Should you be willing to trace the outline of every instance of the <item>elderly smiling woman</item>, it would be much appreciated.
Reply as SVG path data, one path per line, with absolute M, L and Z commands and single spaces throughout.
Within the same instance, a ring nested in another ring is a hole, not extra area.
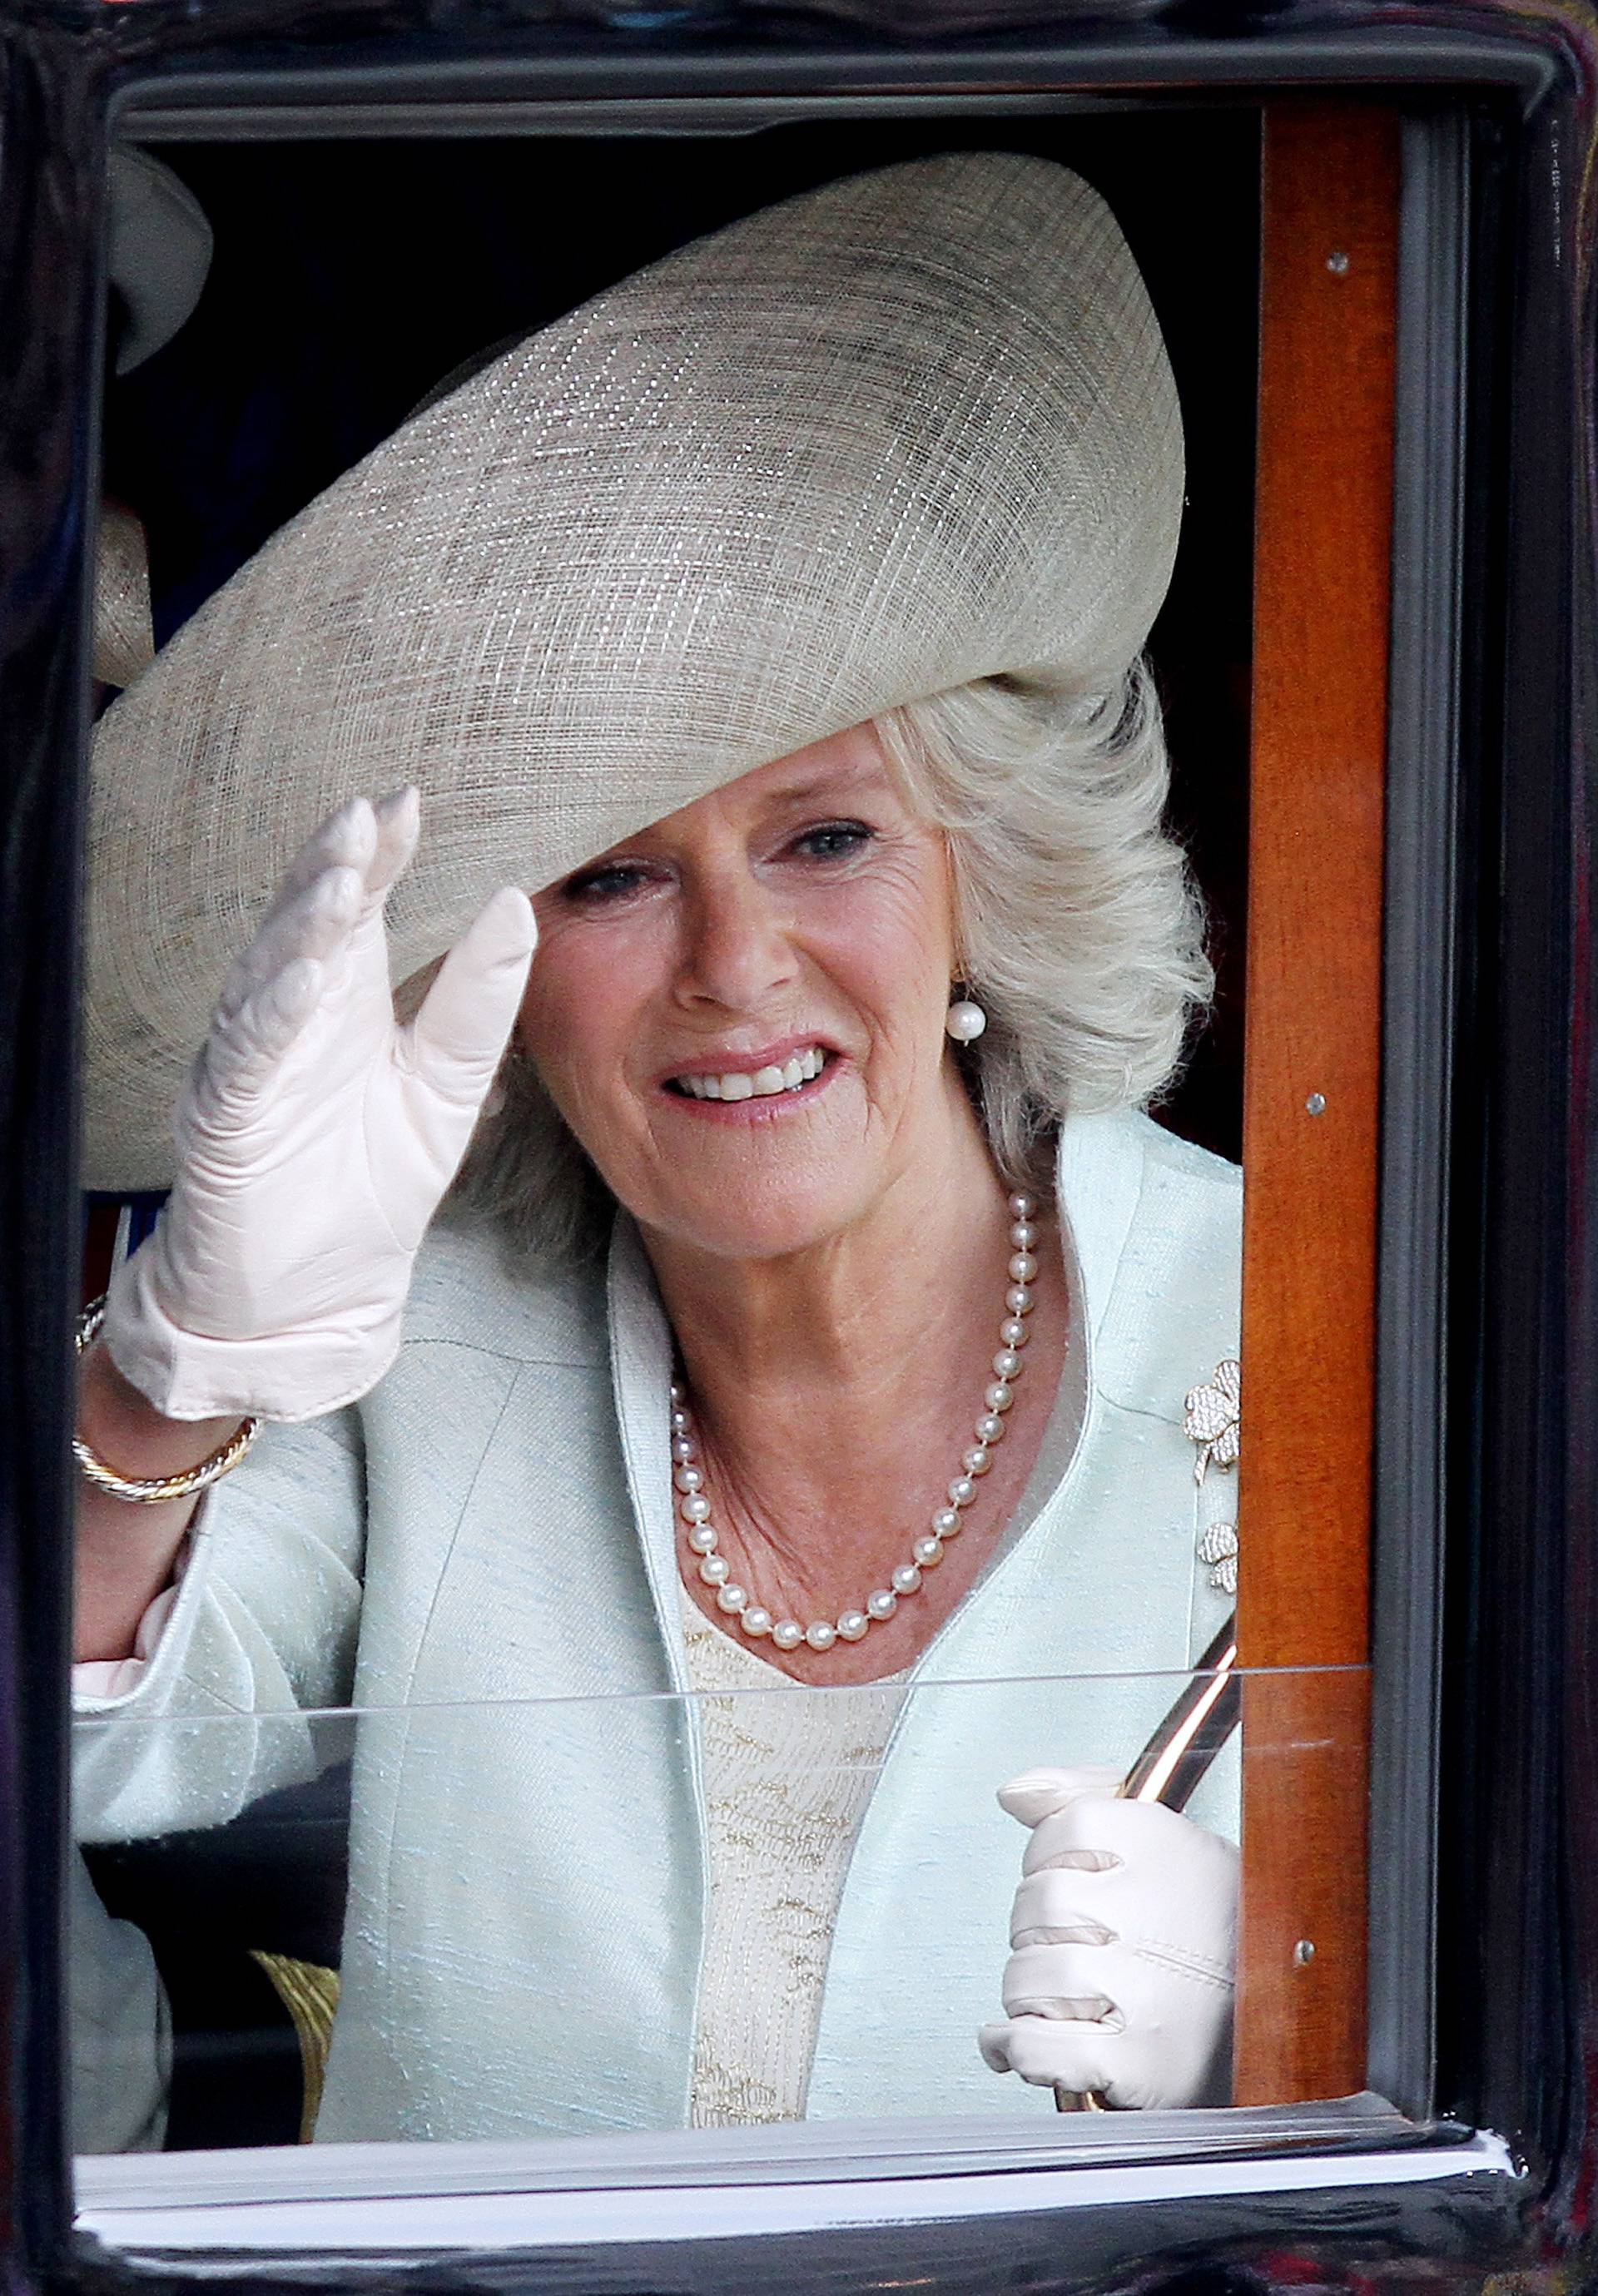
M 960 2109 L 1099 2087 L 1118 2105 L 1216 2101 L 1227 2090 L 1236 1779 L 1218 1764 L 1192 1817 L 1113 1800 L 1111 1788 L 1226 1613 L 1198 1552 L 1220 1501 L 1195 1476 L 1183 1397 L 1236 1346 L 1237 1176 L 1140 1112 L 1170 1074 L 1208 979 L 1181 855 L 1161 831 L 1165 750 L 1139 652 L 1170 569 L 1182 483 L 1175 393 L 1142 285 L 1102 202 L 1063 168 L 982 154 L 919 162 L 824 189 L 681 252 L 488 366 L 381 447 L 214 599 L 105 721 L 97 747 L 89 1134 L 94 1179 L 173 1189 L 86 1338 L 79 1447 L 80 1824 L 97 1839 L 220 1819 L 316 1761 L 306 1710 L 353 1704 L 359 1725 L 341 1999 L 319 2136 L 470 2136 Z M 398 765 L 417 791 L 328 805 Z M 321 813 L 275 898 L 269 870 Z M 1012 1817 L 1034 1829 L 1018 1896 Z

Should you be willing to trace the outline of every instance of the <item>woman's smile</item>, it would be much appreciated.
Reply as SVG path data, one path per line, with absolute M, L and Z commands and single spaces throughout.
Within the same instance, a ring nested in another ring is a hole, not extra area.
M 659 1089 L 683 1114 L 725 1122 L 770 1122 L 786 1118 L 800 1107 L 808 1108 L 836 1077 L 841 1056 L 813 1036 L 800 1035 L 761 1048 L 758 1053 L 702 1057 L 673 1071 Z

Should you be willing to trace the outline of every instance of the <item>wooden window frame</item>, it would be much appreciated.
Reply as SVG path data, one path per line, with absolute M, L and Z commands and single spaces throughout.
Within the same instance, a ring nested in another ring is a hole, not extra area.
M 1348 2094 L 1365 2086 L 1370 1602 L 1375 1372 L 1384 847 L 1400 176 L 1399 120 L 1389 106 L 1309 104 L 1269 107 L 1264 134 L 1244 1156 L 1243 1442 L 1240 1496 L 1239 1652 L 1244 1669 L 1242 1884 L 1235 2101 L 1247 2106 Z

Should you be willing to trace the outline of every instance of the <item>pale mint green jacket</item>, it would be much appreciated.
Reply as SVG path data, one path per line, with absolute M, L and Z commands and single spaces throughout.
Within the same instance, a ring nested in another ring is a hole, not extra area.
M 707 1888 L 697 1735 L 684 1675 L 668 1452 L 669 1337 L 635 1233 L 621 1222 L 604 1272 L 558 1279 L 507 1268 L 485 1234 L 435 1234 L 418 1268 L 399 1362 L 365 1402 L 315 1423 L 268 1429 L 246 1464 L 211 1495 L 176 1601 L 141 1681 L 121 1698 L 87 1702 L 78 1729 L 77 1794 L 84 1838 L 111 1839 L 223 1820 L 263 1791 L 310 1775 L 353 1734 L 356 1769 L 343 1989 L 318 2136 L 326 2139 L 496 2136 L 679 2127 L 685 2119 Z M 994 1799 L 1004 1780 L 1036 1764 L 1131 1763 L 1231 1607 L 1197 1550 L 1204 1527 L 1234 1513 L 1231 1476 L 1198 1485 L 1184 1397 L 1238 1347 L 1240 1177 L 1235 1169 L 1131 1114 L 1068 1121 L 1058 1170 L 1076 1324 L 1066 1377 L 1078 1381 L 1080 1425 L 1062 1474 L 914 1669 L 854 1851 L 835 1928 L 807 2106 L 812 2117 L 1048 2111 L 1052 2099 L 982 2065 L 974 2036 L 998 2005 L 1023 1835 Z M 1190 1814 L 1236 1834 L 1236 1759 L 1218 1763 Z M 344 1707 L 362 1719 L 320 1725 L 306 1712 Z

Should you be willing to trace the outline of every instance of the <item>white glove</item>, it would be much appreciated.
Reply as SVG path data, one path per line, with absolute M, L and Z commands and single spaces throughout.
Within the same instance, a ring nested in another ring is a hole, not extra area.
M 1239 1857 L 1234 1845 L 1160 1805 L 1117 1799 L 1108 1772 L 1038 1769 L 1000 1789 L 1000 1805 L 1032 1829 L 1012 1915 L 1011 1951 L 1001 1988 L 1007 2020 L 982 2027 L 978 2042 L 988 2066 L 1034 2084 L 1102 2093 L 1112 2106 L 1131 2109 L 1228 2102 Z
M 403 1029 L 394 1020 L 382 911 L 386 893 L 408 864 L 418 839 L 419 799 L 410 789 L 381 801 L 352 800 L 316 830 L 286 873 L 271 913 L 230 972 L 177 1111 L 178 1176 L 153 1235 L 113 1278 L 102 1333 L 119 1368 L 165 1415 L 183 1421 L 253 1413 L 293 1422 L 327 1412 L 367 1392 L 395 1359 L 414 1258 L 440 1198 L 458 1168 L 520 1007 L 537 931 L 526 894 L 506 887 L 489 901 L 443 964 L 415 1020 Z

